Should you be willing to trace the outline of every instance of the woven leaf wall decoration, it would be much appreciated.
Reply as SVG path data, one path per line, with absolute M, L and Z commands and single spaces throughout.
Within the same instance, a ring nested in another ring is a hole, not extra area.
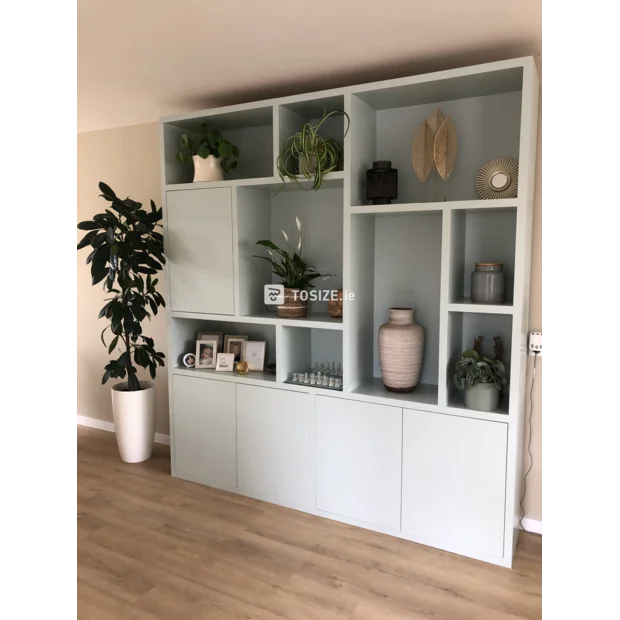
M 414 170 L 419 179 L 423 182 L 425 182 L 434 166 L 434 156 L 433 152 L 434 146 L 434 137 L 433 132 L 427 121 L 424 121 L 418 129 L 414 137 L 412 151 L 412 161 Z
M 437 107 L 429 117 L 426 122 L 427 122 L 432 132 L 434 140 L 436 135 L 439 128 L 446 117 L 442 111 Z
M 440 125 L 435 138 L 434 145 L 434 162 L 438 172 L 444 181 L 447 181 L 454 168 L 458 149 L 458 144 L 456 130 L 454 124 L 450 118 L 446 117 Z

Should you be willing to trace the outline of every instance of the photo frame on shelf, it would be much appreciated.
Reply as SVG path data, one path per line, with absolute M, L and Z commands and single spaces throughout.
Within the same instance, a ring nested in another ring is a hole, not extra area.
M 198 331 L 196 336 L 196 340 L 217 340 L 218 350 L 222 351 L 224 336 L 224 332 L 208 331 Z
M 196 343 L 195 368 L 204 369 L 212 369 L 216 367 L 217 344 L 217 340 L 197 340 Z
M 194 368 L 195 366 L 196 360 L 196 356 L 194 352 L 189 352 L 184 355 L 182 359 L 183 365 L 187 368 Z
M 230 353 L 217 353 L 216 367 L 215 368 L 216 372 L 232 372 L 234 369 L 234 354 Z
M 241 361 L 245 359 L 245 347 L 248 340 L 248 336 L 227 335 L 224 340 L 224 344 L 223 353 L 233 353 L 235 362 Z
M 250 371 L 263 371 L 265 362 L 266 342 L 264 341 L 248 341 L 245 345 L 245 354 L 243 360 L 247 362 Z

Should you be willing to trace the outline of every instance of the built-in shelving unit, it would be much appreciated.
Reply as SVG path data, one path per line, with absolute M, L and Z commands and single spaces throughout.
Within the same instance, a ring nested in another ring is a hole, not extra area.
M 525 365 L 538 85 L 533 59 L 526 58 L 174 116 L 161 120 L 162 171 L 169 298 L 168 310 L 173 474 L 503 565 L 511 566 L 520 488 Z M 343 319 L 329 317 L 326 301 L 311 301 L 306 319 L 281 319 L 264 301 L 264 286 L 276 282 L 266 261 L 258 261 L 256 241 L 265 238 L 286 246 L 283 229 L 294 246 L 298 239 L 296 217 L 303 226 L 303 257 L 331 278 L 315 282 L 320 291 L 342 288 L 356 297 L 345 301 Z M 420 383 L 411 394 L 390 393 L 382 384 L 376 336 L 391 307 L 414 307 L 416 321 L 425 328 L 425 350 Z M 311 191 L 311 180 L 282 181 L 277 172 L 277 156 L 286 138 L 333 109 L 346 111 L 352 121 L 348 134 L 342 114 L 329 119 L 322 132 L 343 144 L 344 158 L 341 169 L 326 175 L 320 191 Z M 452 384 L 455 362 L 480 334 L 490 354 L 495 336 L 501 336 L 510 383 L 495 412 L 470 411 Z M 277 373 L 253 372 L 243 375 L 182 367 L 181 356 L 195 348 L 195 333 L 203 329 L 267 341 L 267 363 L 277 363 Z M 180 135 L 209 121 L 240 149 L 239 166 L 220 183 L 192 183 L 192 168 L 175 160 Z M 458 133 L 459 151 L 454 172 L 446 184 L 438 177 L 421 184 L 411 166 L 411 148 L 415 130 L 438 107 L 452 118 Z M 476 197 L 475 178 L 480 167 L 494 157 L 514 157 L 520 164 L 518 198 L 482 201 Z M 470 278 L 475 262 L 502 261 L 506 278 L 506 302 L 497 305 L 471 303 Z M 398 198 L 390 205 L 370 205 L 365 198 L 366 172 L 375 160 L 390 160 L 399 173 Z M 341 392 L 285 383 L 290 374 L 329 360 L 342 363 L 344 386 Z M 410 454 L 413 445 L 431 445 L 464 461 L 442 475 L 432 454 Z M 471 476 L 483 461 L 492 468 L 488 481 L 475 488 Z M 437 495 L 442 488 L 464 489 L 463 500 Z M 213 454 L 225 476 L 213 478 L 204 468 L 213 468 Z M 421 482 L 420 463 L 427 457 L 426 476 L 439 478 Z M 205 455 L 196 448 L 196 433 L 204 433 Z M 422 516 L 423 505 L 438 512 Z M 354 472 L 366 472 L 359 485 Z M 456 540 L 464 525 L 471 528 Z M 396 462 L 392 447 L 401 452 Z

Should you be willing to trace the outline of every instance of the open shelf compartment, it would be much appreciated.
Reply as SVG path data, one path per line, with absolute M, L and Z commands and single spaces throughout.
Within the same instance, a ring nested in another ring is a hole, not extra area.
M 503 349 L 502 361 L 505 365 L 507 375 L 510 381 L 512 344 L 512 316 L 508 315 L 458 312 L 449 312 L 448 328 L 449 358 L 447 380 L 448 407 L 465 409 L 463 392 L 459 391 L 453 384 L 453 377 L 456 370 L 456 364 L 461 357 L 463 351 L 473 348 L 474 341 L 479 335 L 483 337 L 481 350 L 483 355 L 491 359 L 495 359 L 493 337 L 500 336 Z M 508 414 L 510 383 L 501 391 L 499 408 L 493 413 Z
M 342 288 L 343 258 L 343 188 L 322 189 L 318 192 L 310 191 L 283 192 L 276 195 L 270 189 L 239 187 L 237 197 L 238 246 L 239 266 L 239 309 L 242 316 L 276 317 L 276 307 L 265 305 L 264 286 L 270 284 L 280 284 L 280 279 L 273 274 L 269 263 L 253 256 L 258 255 L 269 257 L 266 248 L 255 245 L 258 240 L 267 239 L 289 252 L 297 251 L 300 235 L 296 223 L 296 216 L 302 224 L 302 258 L 314 266 L 321 274 L 334 274 L 326 280 L 320 278 L 313 281 L 316 293 Z M 327 300 L 309 299 L 308 304 L 308 317 L 300 321 L 320 320 L 342 326 L 342 319 L 332 319 L 327 313 Z M 287 243 L 282 231 L 286 232 L 288 239 Z
M 333 363 L 343 368 L 343 333 L 317 328 L 282 326 L 281 339 L 279 346 L 279 356 L 277 372 L 279 382 L 288 382 L 291 378 L 291 374 L 296 373 L 310 371 L 317 365 Z
M 276 362 L 276 329 L 274 325 L 266 325 L 251 323 L 180 318 L 171 318 L 169 323 L 170 339 L 169 363 L 173 364 L 175 371 L 184 371 L 180 374 L 190 374 L 194 373 L 198 376 L 219 378 L 223 376 L 236 375 L 236 372 L 217 372 L 213 369 L 187 369 L 182 362 L 183 355 L 196 350 L 197 331 L 221 332 L 225 335 L 240 336 L 238 335 L 248 336 L 248 341 L 266 341 L 265 365 Z M 275 381 L 275 375 L 265 372 L 254 371 L 242 376 L 257 379 L 261 378 L 271 382 Z M 218 353 L 223 351 L 218 347 Z
M 318 124 L 324 113 L 329 113 L 335 111 L 344 111 L 344 95 L 337 95 L 333 96 L 304 100 L 304 101 L 280 105 L 277 107 L 279 120 L 279 134 L 278 139 L 279 151 L 276 155 L 276 160 L 287 139 L 300 131 L 306 122 L 310 122 L 314 125 Z M 346 117 L 340 113 L 331 117 L 324 122 L 319 130 L 320 136 L 332 138 L 337 141 L 344 150 L 344 135 L 347 124 Z M 344 158 L 337 170 L 342 171 Z
M 165 185 L 192 183 L 194 170 L 192 164 L 182 164 L 176 159 L 181 133 L 197 135 L 201 124 L 207 122 L 222 133 L 222 135 L 239 149 L 238 167 L 224 174 L 226 181 L 267 177 L 274 177 L 273 134 L 273 107 L 269 106 L 241 111 L 207 115 L 199 115 L 179 121 L 163 121 L 163 137 L 165 164 Z
M 351 368 L 350 381 L 354 393 L 436 405 L 438 396 L 440 289 L 441 273 L 442 211 L 377 215 L 369 214 L 351 216 L 351 281 L 347 289 L 355 295 L 355 300 L 344 305 L 357 341 L 352 341 L 348 352 Z M 389 319 L 389 309 L 393 307 L 409 307 L 415 309 L 415 321 L 425 328 L 425 347 L 419 385 L 409 394 L 397 395 L 387 390 L 382 384 L 378 348 L 378 328 Z
M 437 81 L 410 84 L 388 88 L 358 92 L 352 95 L 351 178 L 351 206 L 370 204 L 366 199 L 366 172 L 375 160 L 389 160 L 398 171 L 398 197 L 394 202 L 399 204 L 404 203 L 471 200 L 476 199 L 475 180 L 479 169 L 489 160 L 499 157 L 511 157 L 518 160 L 521 123 L 522 85 L 522 68 L 512 68 L 501 71 Z M 423 185 L 417 177 L 412 166 L 412 145 L 414 136 L 420 124 L 428 118 L 437 107 L 455 123 L 458 140 L 458 151 L 455 168 L 446 184 L 434 171 Z
M 505 276 L 505 303 L 497 305 L 498 311 L 504 313 L 507 308 L 512 308 L 514 293 L 514 278 L 517 207 L 508 207 L 495 209 L 452 210 L 451 233 L 450 295 L 450 304 L 466 304 L 477 306 L 471 302 L 471 275 L 475 268 L 475 262 L 502 262 Z

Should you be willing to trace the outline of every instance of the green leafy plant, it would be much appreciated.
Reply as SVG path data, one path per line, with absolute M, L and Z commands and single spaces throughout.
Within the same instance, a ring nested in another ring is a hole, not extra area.
M 463 352 L 461 359 L 456 364 L 456 373 L 454 376 L 454 385 L 460 390 L 464 390 L 466 385 L 474 386 L 480 383 L 493 383 L 499 391 L 506 385 L 508 385 L 508 379 L 504 365 L 500 358 L 502 354 L 502 346 L 500 337 L 494 338 L 495 346 L 495 359 L 493 360 L 481 354 L 482 342 L 482 336 L 474 339 L 474 347 Z
M 157 314 L 159 306 L 165 306 L 165 301 L 156 288 L 159 279 L 152 277 L 162 270 L 165 259 L 163 251 L 163 237 L 156 229 L 162 219 L 162 208 L 158 209 L 152 199 L 150 212 L 142 208 L 142 204 L 129 198 L 119 199 L 109 186 L 102 182 L 98 184 L 103 198 L 110 203 L 110 209 L 78 224 L 78 229 L 88 232 L 78 244 L 77 250 L 90 246 L 91 251 L 86 260 L 91 266 L 92 285 L 102 282 L 104 290 L 115 295 L 108 297 L 97 318 L 105 318 L 110 322 L 101 333 L 101 339 L 110 354 L 118 347 L 123 349 L 119 357 L 106 364 L 102 380 L 103 385 L 111 378 L 127 378 L 129 391 L 140 390 L 136 365 L 149 369 L 151 377 L 155 379 L 157 366 L 164 366 L 164 353 L 156 351 L 153 339 L 142 334 L 142 320 Z M 104 334 L 109 328 L 114 335 L 108 347 L 105 341 Z
M 347 120 L 346 136 L 350 127 L 350 119 L 347 112 L 341 111 L 324 112 L 322 117 L 316 125 L 306 121 L 301 131 L 287 138 L 277 160 L 277 171 L 284 185 L 277 191 L 284 189 L 285 177 L 303 187 L 299 184 L 298 174 L 307 179 L 315 178 L 311 189 L 318 190 L 321 186 L 325 175 L 337 169 L 342 162 L 343 154 L 342 147 L 339 142 L 334 139 L 321 136 L 319 132 L 320 128 L 330 117 L 341 114 L 345 116 Z
M 308 264 L 301 258 L 303 239 L 302 224 L 296 216 L 296 223 L 299 233 L 299 240 L 297 246 L 297 251 L 292 254 L 282 249 L 270 240 L 259 240 L 255 245 L 266 247 L 270 257 L 255 255 L 253 257 L 268 261 L 272 267 L 272 272 L 280 278 L 284 287 L 289 288 L 303 290 L 310 288 L 314 288 L 312 281 L 318 278 L 327 279 L 334 274 L 322 274 L 316 271 L 315 267 Z M 281 231 L 288 244 L 288 236 L 284 230 Z
M 180 139 L 180 148 L 177 154 L 177 158 L 179 162 L 185 164 L 189 163 L 194 155 L 198 155 L 205 160 L 210 154 L 220 159 L 220 164 L 223 170 L 227 172 L 238 167 L 238 161 L 231 159 L 240 157 L 238 148 L 222 136 L 220 132 L 208 123 L 201 123 L 198 134 L 193 137 L 186 133 L 181 134 Z
M 453 378 L 454 385 L 461 391 L 468 385 L 473 387 L 479 383 L 493 383 L 498 390 L 509 384 L 504 365 L 500 358 L 502 353 L 500 337 L 494 338 L 495 346 L 496 359 L 493 360 L 482 355 L 481 350 L 482 336 L 474 340 L 474 348 L 462 352 L 462 358 L 456 363 L 456 372 Z

